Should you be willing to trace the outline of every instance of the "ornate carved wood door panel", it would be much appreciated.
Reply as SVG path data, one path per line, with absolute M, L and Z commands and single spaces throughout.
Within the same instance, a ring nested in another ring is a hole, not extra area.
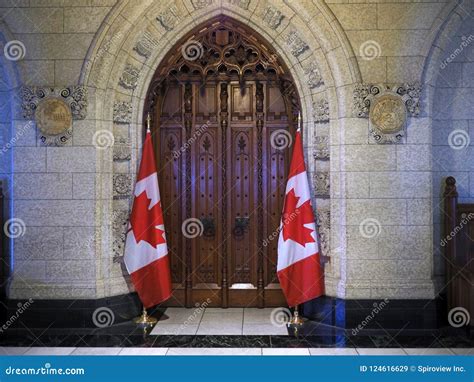
M 256 290 L 258 283 L 258 243 L 259 239 L 257 229 L 259 221 L 257 180 L 258 164 L 255 101 L 255 83 L 248 81 L 242 89 L 238 83 L 233 82 L 229 83 L 230 104 L 229 129 L 230 141 L 228 152 L 230 189 L 228 193 L 230 218 L 229 223 L 231 230 L 229 240 L 228 264 L 229 270 L 229 297 L 231 305 L 240 305 L 246 303 L 238 298 L 243 297 L 249 303 L 256 306 Z
M 276 278 L 277 239 L 289 162 L 289 150 L 284 146 L 281 150 L 275 143 L 275 136 L 284 132 L 294 134 L 288 111 L 279 88 L 270 82 L 247 81 L 244 88 L 238 82 L 208 82 L 203 88 L 199 83 L 169 84 L 160 100 L 160 107 L 155 108 L 153 135 L 156 149 L 159 178 L 175 293 L 170 305 L 189 306 L 209 299 L 212 306 L 274 306 L 285 303 Z
M 170 255 L 174 289 L 173 298 L 166 303 L 170 306 L 193 306 L 207 301 L 208 306 L 252 306 L 259 307 L 284 305 L 285 301 L 279 286 L 276 274 L 278 231 L 283 204 L 291 147 L 284 142 L 294 135 L 295 116 L 298 112 L 296 92 L 291 82 L 279 72 L 284 67 L 264 60 L 272 51 L 266 48 L 265 55 L 258 50 L 255 41 L 249 42 L 229 26 L 214 26 L 202 36 L 202 44 L 211 55 L 204 60 L 208 68 L 204 69 L 196 63 L 183 63 L 180 57 L 166 61 L 176 64 L 157 72 L 159 77 L 151 89 L 146 110 L 151 110 L 153 119 L 153 138 L 155 145 L 166 232 Z M 170 72 L 173 79 L 162 75 Z M 216 57 L 223 61 L 216 63 Z

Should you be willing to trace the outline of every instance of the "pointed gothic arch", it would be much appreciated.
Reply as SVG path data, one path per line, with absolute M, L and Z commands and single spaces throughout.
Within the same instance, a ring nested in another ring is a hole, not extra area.
M 154 141 L 167 236 L 173 284 L 173 298 L 166 304 L 191 307 L 205 300 L 212 306 L 232 307 L 245 306 L 271 307 L 285 304 L 276 274 L 277 254 L 277 240 L 264 240 L 278 232 L 290 160 L 291 144 L 299 119 L 300 100 L 290 72 L 269 43 L 255 32 L 241 23 L 228 17 L 216 16 L 195 28 L 173 46 L 156 70 L 145 101 L 144 113 L 152 116 L 152 136 Z M 190 220 L 201 226 L 202 234 L 196 237 L 187 237 L 185 225 Z
M 112 227 L 98 231 L 97 256 L 105 266 L 102 281 L 109 294 L 127 293 L 128 288 L 119 265 L 120 254 L 123 250 L 123 232 L 129 206 L 128 194 L 132 185 L 143 132 L 143 112 L 146 102 L 146 96 L 156 69 L 164 59 L 169 49 L 198 25 L 203 25 L 217 16 L 234 19 L 262 36 L 276 52 L 293 77 L 301 108 L 304 130 L 303 137 L 310 176 L 312 177 L 321 233 L 325 236 L 326 252 L 334 259 L 326 268 L 326 285 L 328 294 L 343 297 L 345 288 L 343 261 L 339 261 L 345 244 L 345 214 L 341 204 L 337 215 L 331 216 L 330 187 L 338 190 L 344 187 L 344 176 L 330 177 L 330 151 L 338 164 L 337 156 L 342 155 L 338 140 L 330 144 L 330 135 L 336 139 L 352 112 L 342 107 L 339 99 L 351 93 L 351 85 L 360 80 L 360 74 L 349 41 L 322 0 L 303 5 L 296 3 L 282 5 L 281 14 L 285 16 L 280 23 L 265 18 L 257 2 L 228 0 L 218 4 L 209 3 L 200 8 L 190 1 L 178 2 L 171 6 L 157 2 L 146 1 L 140 3 L 124 0 L 117 4 L 98 33 L 85 61 L 80 82 L 88 86 L 95 103 L 93 119 L 98 120 L 97 129 L 113 132 L 116 138 L 113 152 L 102 151 L 97 158 L 102 195 L 98 198 L 97 221 L 105 227 L 112 221 Z M 329 240 L 334 240 L 338 250 L 330 253 Z M 108 192 L 112 187 L 112 197 Z M 331 225 L 335 228 L 330 232 Z

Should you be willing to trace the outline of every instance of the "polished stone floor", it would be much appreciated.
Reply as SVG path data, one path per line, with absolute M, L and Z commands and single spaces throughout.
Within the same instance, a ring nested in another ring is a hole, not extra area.
M 159 321 L 153 328 L 144 328 L 129 321 L 101 328 L 78 327 L 74 328 L 32 328 L 22 324 L 4 331 L 0 337 L 0 355 L 14 354 L 37 355 L 55 354 L 74 355 L 87 354 L 130 355 L 134 354 L 163 355 L 368 355 L 431 355 L 435 354 L 474 355 L 474 335 L 467 330 L 450 328 L 414 330 L 410 329 L 365 329 L 355 335 L 352 330 L 340 328 L 316 321 L 308 321 L 297 330 L 287 327 L 281 313 L 271 309 L 232 308 L 224 310 L 215 308 L 199 309 L 169 308 L 158 315 Z
M 276 311 L 272 308 L 259 309 L 255 308 L 230 308 L 226 309 L 214 308 L 205 308 L 198 310 L 193 310 L 181 308 L 167 308 L 165 312 L 157 324 L 152 331 L 150 335 L 289 335 L 285 322 L 280 322 L 273 317 Z

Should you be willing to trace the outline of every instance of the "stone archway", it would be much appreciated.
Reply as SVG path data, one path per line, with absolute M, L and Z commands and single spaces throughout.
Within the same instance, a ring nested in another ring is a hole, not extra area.
M 433 277 L 436 293 L 443 292 L 445 281 L 445 250 L 442 241 L 444 205 L 442 197 L 445 185 L 445 179 L 449 176 L 455 176 L 460 200 L 470 200 L 470 185 L 469 180 L 473 173 L 469 166 L 472 147 L 472 143 L 469 137 L 469 125 L 474 118 L 470 105 L 469 85 L 454 80 L 456 72 L 462 72 L 469 73 L 468 65 L 472 65 L 469 58 L 474 50 L 474 38 L 470 21 L 474 12 L 474 3 L 466 1 L 459 2 L 447 4 L 438 18 L 438 22 L 432 29 L 430 34 L 432 38 L 426 44 L 426 59 L 424 64 L 422 80 L 426 90 L 424 94 L 424 103 L 427 107 L 426 118 L 429 124 L 431 133 L 432 181 L 433 255 Z
M 122 1 L 114 8 L 96 39 L 96 44 L 91 48 L 83 69 L 82 82 L 87 85 L 95 106 L 96 130 L 114 133 L 115 143 L 111 150 L 102 150 L 97 157 L 97 181 L 99 185 L 96 217 L 98 225 L 96 254 L 98 263 L 98 297 L 126 293 L 129 287 L 124 281 L 120 261 L 124 224 L 127 218 L 131 191 L 142 134 L 142 114 L 147 90 L 155 69 L 163 59 L 168 49 L 193 28 L 219 14 L 234 18 L 263 36 L 272 46 L 284 61 L 293 77 L 299 94 L 304 124 L 304 141 L 309 171 L 312 178 L 319 220 L 319 230 L 324 243 L 323 254 L 331 257 L 331 263 L 326 266 L 326 288 L 329 295 L 345 297 L 344 267 L 345 225 L 344 203 L 342 199 L 330 199 L 331 193 L 338 195 L 344 187 L 343 164 L 337 158 L 340 154 L 338 137 L 352 111 L 344 108 L 339 100 L 351 94 L 353 84 L 360 80 L 358 68 L 352 59 L 352 50 L 341 30 L 330 26 L 334 21 L 329 10 L 322 1 L 302 6 L 297 2 L 275 6 L 265 2 L 258 3 L 250 0 L 228 0 L 221 3 L 194 1 L 174 2 L 170 5 L 145 1 L 138 5 L 132 1 Z M 331 203 L 337 203 L 337 214 L 331 214 Z M 330 169 L 331 154 L 337 165 Z

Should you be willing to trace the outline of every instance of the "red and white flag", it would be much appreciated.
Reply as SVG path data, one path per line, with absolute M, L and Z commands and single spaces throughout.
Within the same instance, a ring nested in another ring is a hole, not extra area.
M 286 189 L 286 193 L 279 234 L 277 272 L 283 292 L 290 308 L 320 296 L 324 293 L 324 287 L 323 272 L 320 263 L 319 251 L 316 233 L 316 227 L 311 203 L 310 190 L 305 165 L 300 131 L 297 129 L 294 147 Z
M 155 159 L 150 131 L 147 131 L 138 175 L 134 193 L 134 200 L 127 233 L 124 259 L 126 267 L 137 292 L 145 308 L 149 308 L 166 300 L 170 297 L 172 292 L 169 259 L 162 212 Z

